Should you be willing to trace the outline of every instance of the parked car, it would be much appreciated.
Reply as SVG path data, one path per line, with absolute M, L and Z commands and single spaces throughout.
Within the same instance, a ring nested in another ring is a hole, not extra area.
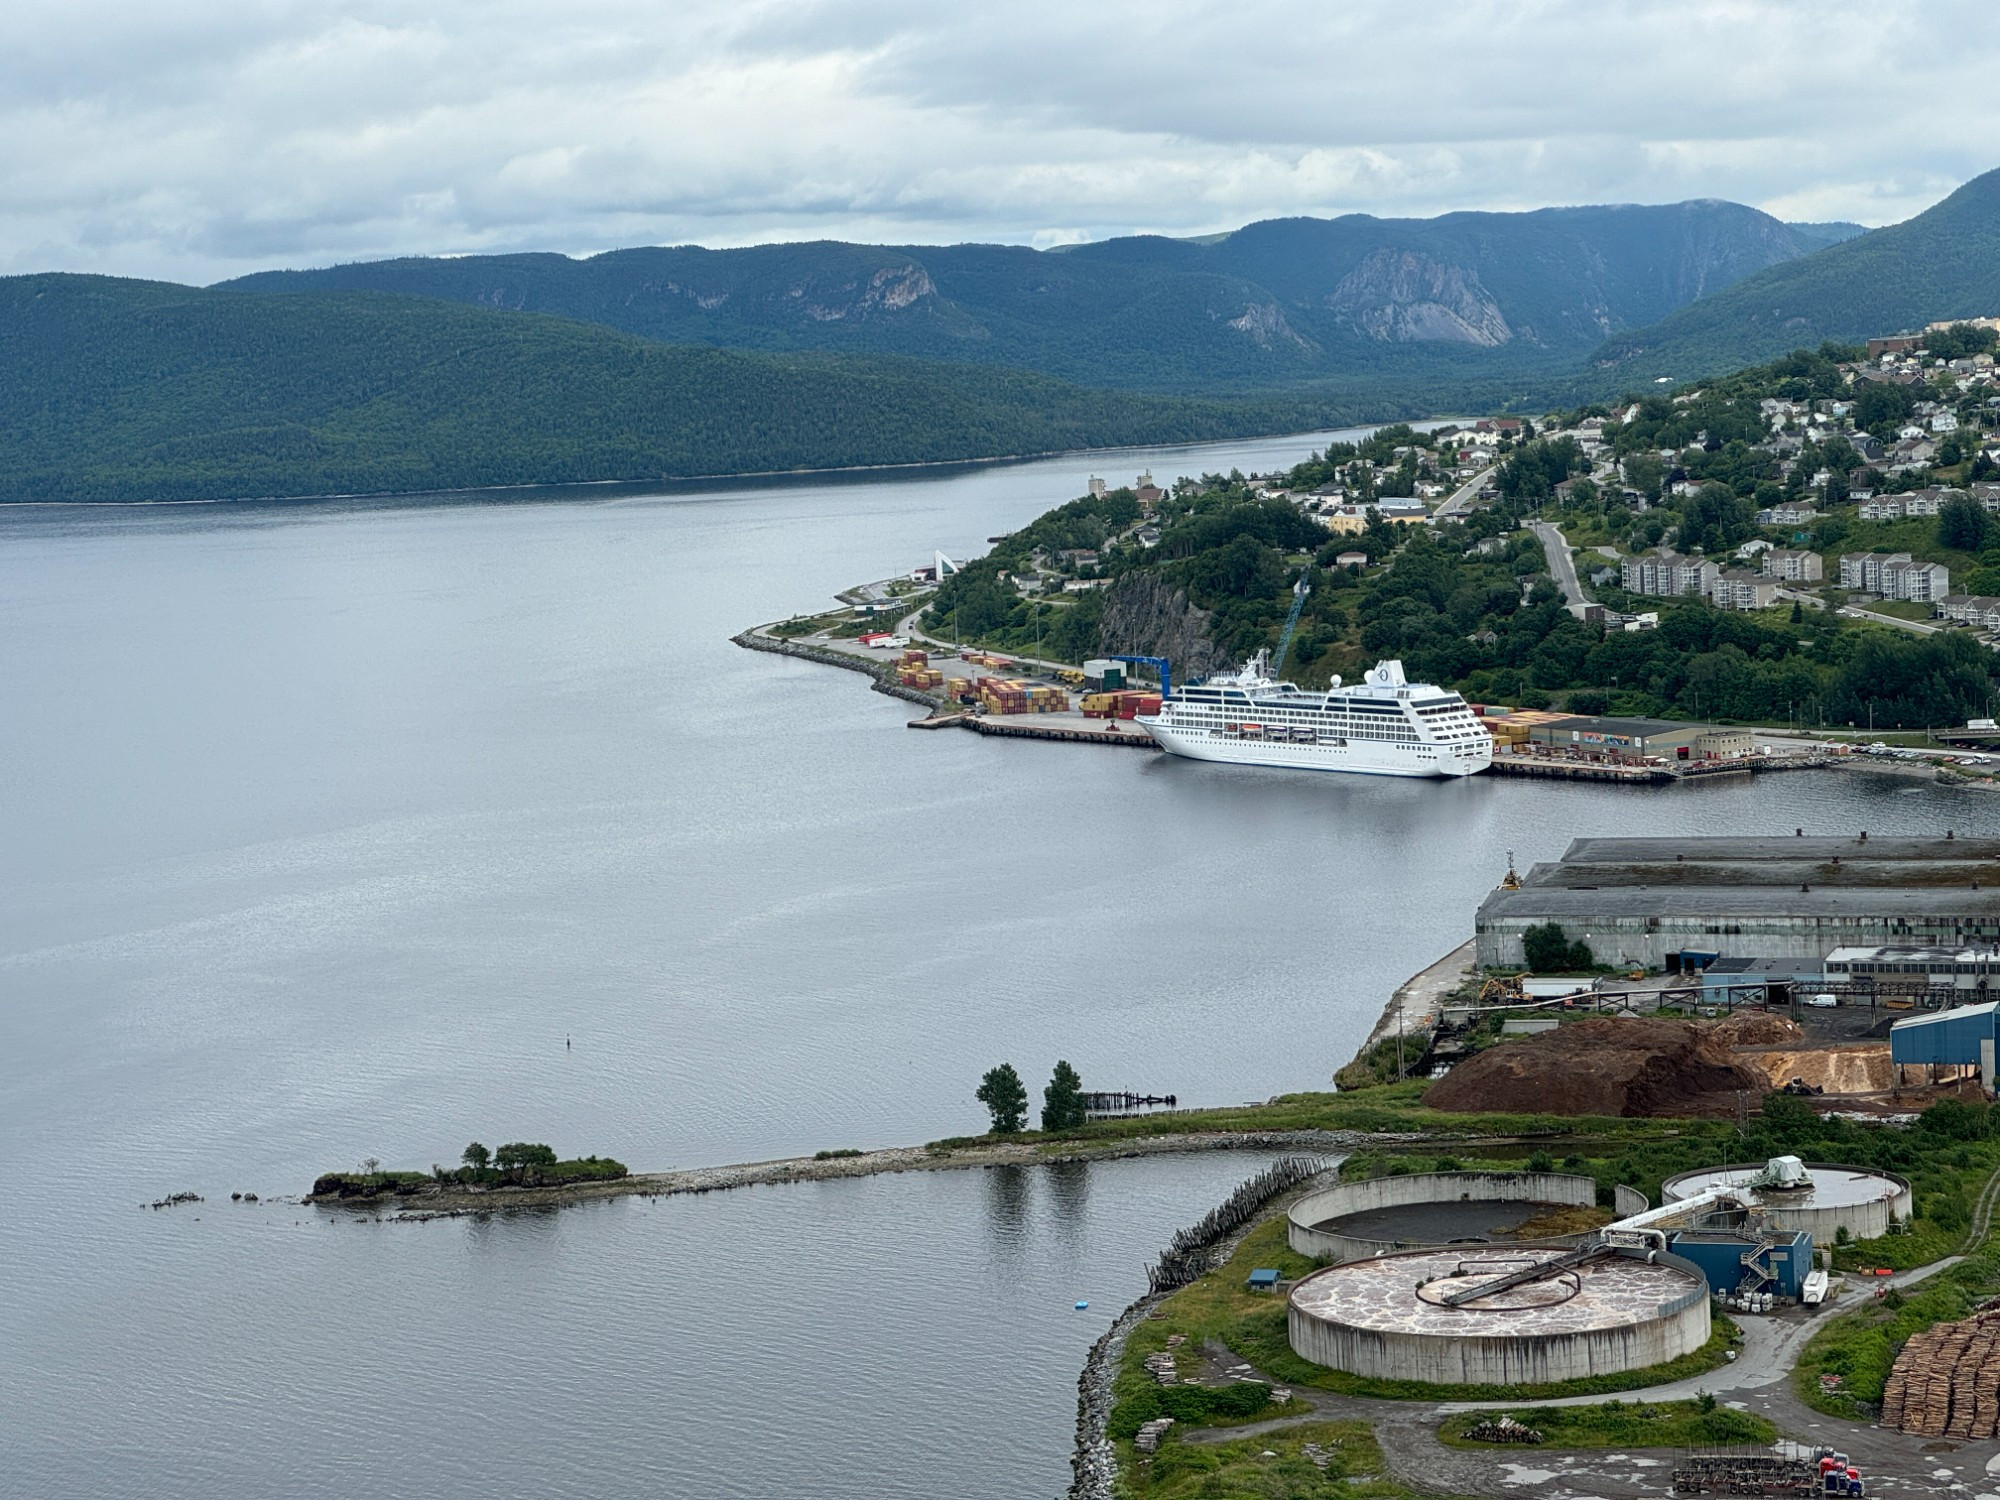
M 1811 996 L 1806 1003 L 1810 1008 L 1837 1008 L 1840 1003 L 1839 999 L 1835 994 L 1822 992 Z

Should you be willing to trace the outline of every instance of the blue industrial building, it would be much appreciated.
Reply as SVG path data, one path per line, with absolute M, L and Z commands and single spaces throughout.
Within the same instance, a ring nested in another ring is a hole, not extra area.
M 1713 1292 L 1720 1296 L 1739 1291 L 1770 1291 L 1796 1300 L 1812 1267 L 1813 1241 L 1808 1232 L 1772 1229 L 1761 1237 L 1748 1233 L 1724 1231 L 1683 1231 L 1668 1233 L 1668 1250 L 1700 1267 Z
M 1994 1088 L 1996 1041 L 2000 1041 L 2000 1002 L 1989 1002 L 1904 1018 L 1895 1022 L 1890 1029 L 1891 1057 L 1894 1065 L 1929 1065 L 1979 1069 L 1987 1090 Z
M 1824 961 L 1801 955 L 1793 957 L 1746 958 L 1719 955 L 1701 969 L 1702 999 L 1705 1004 L 1763 1004 L 1769 997 L 1770 986 L 1780 983 L 1791 986 L 1794 992 L 1821 985 L 1826 977 Z M 1683 966 L 1687 966 L 1690 954 L 1684 949 L 1681 955 Z

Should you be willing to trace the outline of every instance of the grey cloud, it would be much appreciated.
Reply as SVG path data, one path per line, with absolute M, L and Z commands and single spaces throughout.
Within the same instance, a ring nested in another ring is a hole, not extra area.
M 1730 196 L 1794 218 L 1901 219 L 1992 165 L 2000 118 L 1988 81 L 1998 40 L 1990 5 L 1954 0 L 1806 6 L 1779 0 L 1414 6 L 1402 1 L 1075 4 L 1044 0 L 956 8 L 908 0 L 436 1 L 421 9 L 362 0 L 181 0 L 173 6 L 19 0 L 0 17 L 0 270 L 78 269 L 205 280 L 260 266 L 403 254 L 801 238 L 1062 240 L 1141 230 L 1191 234 L 1287 213 L 1429 214 L 1457 208 Z

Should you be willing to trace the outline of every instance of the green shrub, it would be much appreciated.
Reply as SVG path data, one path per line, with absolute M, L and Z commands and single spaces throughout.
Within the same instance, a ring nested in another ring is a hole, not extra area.
M 1183 1425 L 1198 1425 L 1253 1416 L 1269 1404 L 1271 1388 L 1263 1383 L 1245 1381 L 1221 1387 L 1177 1385 L 1145 1387 L 1120 1401 L 1107 1426 L 1108 1435 L 1115 1440 L 1129 1440 L 1144 1422 L 1166 1415 Z

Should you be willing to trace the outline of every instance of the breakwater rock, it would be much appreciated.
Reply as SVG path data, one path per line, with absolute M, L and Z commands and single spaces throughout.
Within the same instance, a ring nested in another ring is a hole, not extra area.
M 1336 1167 L 1337 1160 L 1291 1155 L 1247 1181 L 1198 1224 L 1178 1233 L 1148 1272 L 1149 1291 L 1126 1309 L 1090 1350 L 1078 1382 L 1078 1415 L 1068 1500 L 1114 1500 L 1117 1471 L 1116 1454 L 1107 1432 L 1113 1402 L 1112 1387 L 1129 1336 L 1166 1294 L 1204 1275 L 1224 1248 L 1232 1248 L 1272 1200 Z M 1324 1144 L 1352 1144 L 1351 1140 L 1335 1140 L 1335 1133 L 1310 1133 L 1330 1138 Z

